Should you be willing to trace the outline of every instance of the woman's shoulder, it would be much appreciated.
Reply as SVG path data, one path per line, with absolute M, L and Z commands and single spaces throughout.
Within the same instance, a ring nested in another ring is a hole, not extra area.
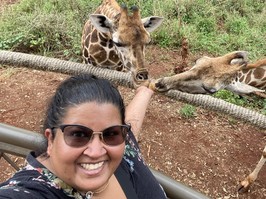
M 129 166 L 131 171 L 133 171 L 135 167 L 146 167 L 146 164 L 142 154 L 138 143 L 133 133 L 131 132 L 129 132 L 127 136 L 125 148 L 123 159 L 124 161 L 128 163 Z
M 8 180 L 7 181 L 0 184 L 0 198 L 9 198 L 13 199 L 17 198 L 22 199 L 26 198 L 37 199 L 60 198 L 64 198 L 64 194 L 63 194 L 58 190 L 53 187 L 49 186 L 48 185 L 44 176 L 41 175 L 38 171 L 34 170 L 28 170 L 24 168 L 23 170 L 19 171 L 12 177 Z
M 132 132 L 131 131 L 128 135 L 126 143 L 125 151 L 123 159 L 120 165 L 122 171 L 123 170 L 129 176 L 131 183 L 132 181 L 133 186 L 137 192 L 138 198 L 158 198 L 163 199 L 161 198 L 166 198 L 164 191 L 155 178 L 150 170 L 148 166 L 145 162 L 138 144 Z M 149 190 L 153 190 L 152 192 Z
M 32 181 L 31 179 L 38 176 L 37 175 L 34 171 L 29 171 L 21 170 L 8 180 L 7 181 L 0 184 L 0 198 L 18 198 L 22 199 L 27 198 L 41 198 L 43 197 L 38 197 L 38 195 L 34 195 L 41 189 L 41 187 L 37 181 Z M 31 189 L 31 187 L 35 187 L 35 189 Z

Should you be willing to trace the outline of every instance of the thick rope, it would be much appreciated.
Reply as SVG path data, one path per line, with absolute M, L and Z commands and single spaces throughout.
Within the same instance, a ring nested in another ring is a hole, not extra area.
M 245 108 L 232 104 L 220 99 L 218 99 L 208 95 L 196 94 L 191 94 L 185 93 L 178 91 L 171 90 L 166 93 L 166 96 L 173 98 L 177 100 L 203 107 L 212 110 L 221 112 L 229 115 L 242 121 L 250 122 L 252 124 L 263 129 L 266 129 L 266 116 L 264 115 L 249 109 Z
M 112 70 L 91 66 L 84 64 L 67 61 L 62 60 L 58 59 L 35 55 L 16 52 L 4 51 L 0 51 L 0 64 L 12 66 L 29 68 L 39 70 L 55 72 L 72 75 L 82 73 L 88 73 L 97 76 L 97 77 L 107 79 L 113 83 L 116 84 L 133 88 L 133 83 L 132 85 L 130 74 L 120 72 Z
M 24 67 L 39 70 L 49 71 L 62 73 L 71 75 L 81 73 L 88 73 L 96 76 L 102 78 L 110 80 L 112 83 L 127 87 L 133 88 L 133 84 L 131 80 L 131 76 L 129 73 L 125 73 L 112 70 L 95 67 L 88 65 L 46 57 L 15 52 L 5 51 L 0 51 L 0 64 L 19 67 Z M 181 101 L 203 107 L 208 109 L 225 113 L 243 121 L 245 121 L 263 129 L 266 129 L 266 116 L 257 112 L 232 104 L 219 99 L 214 98 L 208 95 L 194 94 L 190 94 L 182 92 L 175 90 L 171 90 L 162 94 L 175 99 Z

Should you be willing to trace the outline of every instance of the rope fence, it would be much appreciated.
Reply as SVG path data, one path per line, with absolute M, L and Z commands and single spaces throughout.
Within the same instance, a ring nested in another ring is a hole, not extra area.
M 36 55 L 7 51 L 0 51 L 0 64 L 9 66 L 14 67 L 22 67 L 39 70 L 48 71 L 72 75 L 82 73 L 88 73 L 108 80 L 115 84 L 126 87 L 134 88 L 132 83 L 130 74 L 112 70 L 74 62 L 68 61 L 52 58 Z M 202 107 L 213 111 L 217 111 L 231 116 L 242 121 L 247 122 L 262 129 L 266 129 L 266 116 L 255 111 L 232 104 L 220 99 L 215 98 L 209 95 L 196 94 L 192 94 L 181 92 L 177 90 L 171 90 L 161 94 L 174 99 L 187 103 Z

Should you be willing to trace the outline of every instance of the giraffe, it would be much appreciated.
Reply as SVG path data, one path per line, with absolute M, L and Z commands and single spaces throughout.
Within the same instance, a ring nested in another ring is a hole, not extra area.
M 241 180 L 240 186 L 238 190 L 239 193 L 243 193 L 249 190 L 249 189 L 251 185 L 257 178 L 259 172 L 265 163 L 266 161 L 266 145 L 262 153 L 262 155 L 254 170 L 242 181 Z
M 86 64 L 91 64 L 95 66 L 126 72 L 131 72 L 134 85 L 138 85 L 144 82 L 148 79 L 148 72 L 145 66 L 145 46 L 151 41 L 150 34 L 152 32 L 160 26 L 163 20 L 163 17 L 152 16 L 141 19 L 140 12 L 137 6 L 133 6 L 130 13 L 126 6 L 121 6 L 114 0 L 104 0 L 94 13 L 90 15 L 90 19 L 84 25 L 82 36 L 82 52 L 83 62 Z
M 236 77 L 231 84 L 226 87 L 226 89 L 240 95 L 247 95 L 252 93 L 261 97 L 266 98 L 265 89 L 266 91 L 266 58 L 257 61 L 253 63 L 249 63 L 247 66 L 247 69 L 245 69 L 238 71 Z
M 173 76 L 159 78 L 154 81 L 154 89 L 159 92 L 164 92 L 172 89 L 181 90 L 179 91 L 195 94 L 212 94 L 216 92 L 221 89 L 226 88 L 233 80 L 237 72 L 247 67 L 247 52 L 243 51 L 235 51 L 219 57 L 212 58 L 205 56 L 197 60 L 195 65 L 190 69 L 182 73 L 177 74 Z M 235 63 L 230 63 L 235 59 L 239 60 Z
M 197 60 L 195 65 L 187 71 L 175 75 L 170 77 L 165 77 L 157 79 L 154 84 L 155 89 L 159 92 L 164 92 L 171 89 L 174 89 L 189 93 L 196 94 L 212 94 L 216 92 L 221 89 L 226 89 L 231 91 L 237 94 L 243 95 L 253 93 L 262 97 L 265 97 L 266 81 L 266 59 L 259 60 L 254 63 L 247 63 L 247 52 L 243 51 L 235 51 L 219 57 L 213 58 L 205 56 Z

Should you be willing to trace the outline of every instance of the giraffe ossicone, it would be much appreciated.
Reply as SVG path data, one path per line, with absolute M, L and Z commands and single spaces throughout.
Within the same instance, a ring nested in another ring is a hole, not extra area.
M 126 72 L 131 72 L 134 85 L 139 85 L 149 79 L 148 71 L 145 67 L 145 46 L 150 43 L 151 40 L 150 33 L 157 29 L 161 24 L 164 18 L 156 16 L 152 16 L 141 19 L 140 12 L 138 8 L 134 5 L 130 10 L 125 6 L 119 6 L 115 0 L 104 0 L 95 12 L 94 14 L 91 14 L 89 19 L 84 26 L 82 37 L 82 54 L 84 63 L 100 67 Z

